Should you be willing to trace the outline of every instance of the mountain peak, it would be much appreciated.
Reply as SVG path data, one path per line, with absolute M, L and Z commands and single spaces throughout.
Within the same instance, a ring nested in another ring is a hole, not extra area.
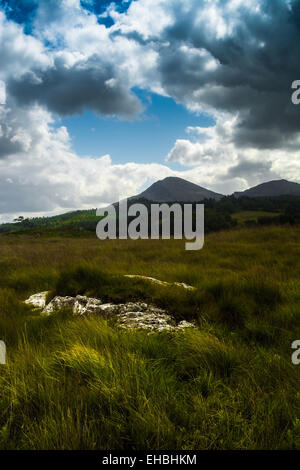
M 243 196 L 254 197 L 270 197 L 287 195 L 300 196 L 300 184 L 283 179 L 278 180 L 274 180 L 257 185 L 242 192 L 235 192 L 233 196 L 239 197 Z
M 169 176 L 152 184 L 150 187 L 136 197 L 141 197 L 149 200 L 163 202 L 173 202 L 177 201 L 184 202 L 194 202 L 209 198 L 219 200 L 224 196 L 214 192 L 179 177 L 173 176 Z

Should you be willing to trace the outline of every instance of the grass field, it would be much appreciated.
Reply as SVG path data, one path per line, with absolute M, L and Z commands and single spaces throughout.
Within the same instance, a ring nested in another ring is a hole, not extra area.
M 7 343 L 7 365 L 0 365 L 0 449 L 296 449 L 300 449 L 300 398 L 299 385 L 300 367 L 291 363 L 291 343 L 300 337 L 300 228 L 275 227 L 237 230 L 207 235 L 203 249 L 198 252 L 186 252 L 182 241 L 101 241 L 90 238 L 40 238 L 18 235 L 0 236 L 0 338 Z M 98 317 L 78 318 L 65 311 L 45 318 L 29 309 L 22 301 L 31 294 L 45 290 L 64 295 L 85 294 L 117 302 L 141 298 L 168 309 L 178 319 L 194 320 L 198 328 L 176 333 L 151 333 L 119 329 L 114 320 L 106 320 Z M 124 273 L 149 275 L 162 280 L 186 282 L 196 287 L 196 291 L 188 291 L 175 287 L 166 288 L 122 277 Z
M 232 214 L 232 218 L 237 221 L 239 225 L 242 225 L 249 221 L 253 221 L 257 222 L 260 217 L 268 218 L 272 218 L 276 217 L 281 214 L 278 212 L 255 211 L 254 211 L 242 211 Z

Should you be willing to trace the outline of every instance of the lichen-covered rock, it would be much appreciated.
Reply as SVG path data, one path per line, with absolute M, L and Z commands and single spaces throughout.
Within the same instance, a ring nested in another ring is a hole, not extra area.
M 75 303 L 75 299 L 74 297 L 66 296 L 64 297 L 60 296 L 56 296 L 49 302 L 43 310 L 42 313 L 46 315 L 49 315 L 56 311 L 64 309 L 71 309 L 73 310 Z
M 43 292 L 31 295 L 26 301 L 25 299 L 25 303 L 32 306 L 36 308 L 40 308 L 41 309 L 45 308 L 46 304 L 46 296 L 47 298 L 48 291 L 45 291 Z
M 102 315 L 107 317 L 118 314 L 119 312 L 119 304 L 107 303 L 106 304 L 102 304 L 100 307 L 100 312 Z
M 95 314 L 102 313 L 101 307 L 102 303 L 100 299 L 86 297 L 86 296 L 77 295 L 73 306 L 73 313 L 77 315 Z
M 121 304 L 116 304 L 110 303 L 102 304 L 101 300 L 99 299 L 78 295 L 76 297 L 64 296 L 56 296 L 45 306 L 41 299 L 46 299 L 46 293 L 40 293 L 30 297 L 26 302 L 34 306 L 39 306 L 42 310 L 42 314 L 49 315 L 56 311 L 64 309 L 71 309 L 74 315 L 84 316 L 92 314 L 100 315 L 107 318 L 112 318 L 116 319 L 121 327 L 126 328 L 133 328 L 146 329 L 152 331 L 176 331 L 195 326 L 187 321 L 181 321 L 178 325 L 172 316 L 164 310 L 143 302 L 129 302 Z
M 172 318 L 168 314 L 163 314 L 153 313 L 150 307 L 148 310 L 143 312 L 137 311 L 133 312 L 129 311 L 118 314 L 118 319 L 121 327 L 128 328 L 136 328 L 152 330 L 161 331 L 172 331 L 176 330 L 176 325 Z
M 119 311 L 117 315 L 118 321 L 120 322 L 120 326 L 128 328 L 139 328 L 160 331 L 172 331 L 176 327 L 176 323 L 172 316 L 165 312 L 166 311 L 145 303 L 137 302 L 136 303 L 128 302 L 128 303 L 119 305 Z

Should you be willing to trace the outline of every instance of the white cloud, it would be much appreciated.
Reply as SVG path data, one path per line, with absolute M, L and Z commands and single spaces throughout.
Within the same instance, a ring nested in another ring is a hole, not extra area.
M 167 157 L 167 161 L 178 162 L 183 165 L 187 166 L 192 165 L 202 164 L 206 163 L 208 167 L 210 162 L 214 165 L 222 162 L 223 165 L 231 161 L 236 157 L 236 152 L 233 140 L 233 131 L 236 121 L 236 117 L 226 119 L 219 117 L 217 120 L 216 125 L 211 127 L 188 127 L 187 132 L 194 135 L 193 141 L 185 139 L 186 140 L 177 140 Z
M 17 113 L 19 120 L 15 122 L 15 128 L 11 130 L 13 136 L 10 140 L 18 141 L 19 146 L 12 155 L 0 161 L 0 212 L 4 214 L 53 213 L 72 209 L 96 207 L 117 200 L 120 194 L 131 195 L 137 193 L 139 189 L 147 180 L 154 181 L 158 175 L 168 175 L 172 172 L 165 165 L 128 163 L 121 165 L 114 165 L 109 155 L 99 156 L 99 158 L 85 157 L 79 157 L 72 150 L 70 138 L 67 129 L 62 126 L 57 129 L 53 126 L 53 122 L 50 114 L 40 107 L 34 107 L 22 112 L 23 127 L 19 128 L 21 114 Z
M 259 149 L 248 146 L 241 148 L 235 147 L 234 137 L 235 127 L 238 123 L 237 118 L 224 115 L 220 115 L 215 126 L 206 128 L 198 127 L 188 127 L 186 132 L 192 136 L 192 140 L 186 139 L 178 139 L 167 156 L 166 161 L 177 162 L 184 166 L 194 167 L 200 181 L 204 180 L 212 187 L 226 193 L 235 190 L 241 190 L 268 180 L 284 178 L 294 181 L 300 181 L 300 150 L 296 151 L 292 148 L 284 150 L 278 149 L 271 150 Z
M 174 0 L 141 0 L 132 2 L 128 10 L 127 14 L 119 14 L 112 6 L 110 13 L 116 24 L 114 28 L 119 30 L 124 34 L 136 33 L 141 35 L 142 38 L 146 40 L 152 37 L 158 37 L 163 33 L 164 29 L 174 23 L 175 17 L 170 7 Z
M 0 79 L 4 80 L 8 77 L 12 76 L 17 77 L 34 67 L 44 68 L 51 63 L 51 57 L 47 55 L 43 44 L 35 38 L 29 35 L 25 35 L 21 27 L 14 22 L 6 20 L 4 13 L 0 11 L 0 61 L 1 65 L 0 72 Z

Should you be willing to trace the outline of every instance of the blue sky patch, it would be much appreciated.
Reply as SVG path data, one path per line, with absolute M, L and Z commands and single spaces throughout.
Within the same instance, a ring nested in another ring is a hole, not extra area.
M 31 27 L 38 5 L 38 0 L 0 0 L 0 7 L 4 10 L 6 15 L 8 19 L 12 20 L 19 24 L 24 24 L 24 30 L 26 34 L 30 34 L 32 29 Z
M 177 139 L 185 139 L 189 138 L 186 132 L 187 126 L 195 126 L 206 127 L 215 125 L 214 119 L 203 114 L 197 115 L 188 111 L 184 106 L 176 103 L 173 99 L 138 90 L 134 90 L 145 106 L 145 111 L 139 119 L 131 121 L 120 120 L 116 118 L 107 118 L 88 111 L 82 115 L 59 119 L 57 126 L 65 125 L 70 133 L 74 150 L 80 155 L 99 156 L 109 153 L 114 163 L 124 163 L 128 161 L 134 161 L 140 163 L 147 163 L 152 162 L 163 163 L 167 155 Z

